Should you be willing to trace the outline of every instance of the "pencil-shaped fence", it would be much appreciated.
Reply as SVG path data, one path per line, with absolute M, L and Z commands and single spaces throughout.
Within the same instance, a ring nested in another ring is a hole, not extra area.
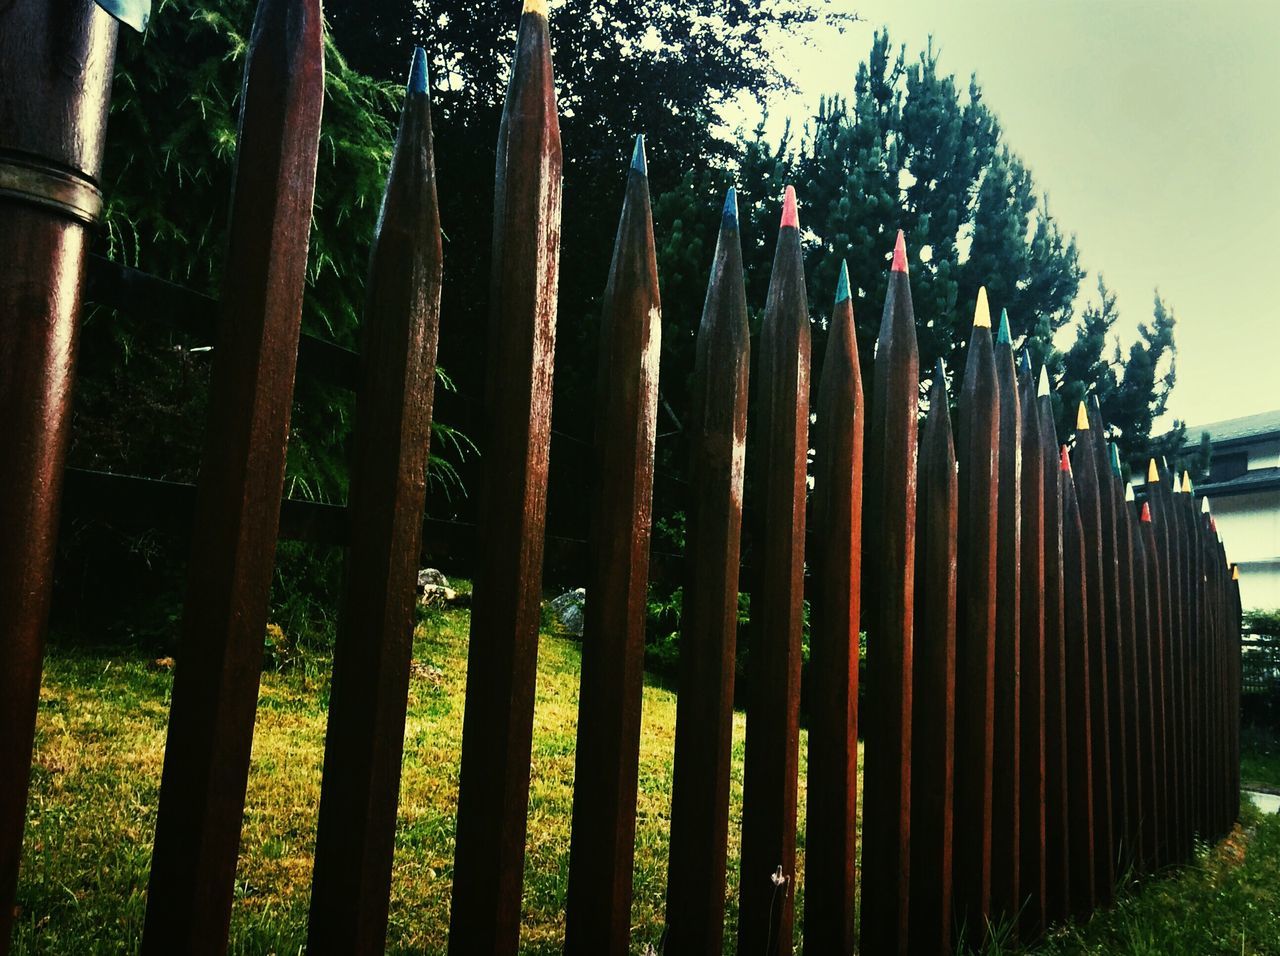
M 721 953 L 728 907 L 733 708 L 740 587 L 752 591 L 744 798 L 736 932 L 739 953 L 846 953 L 948 953 L 1002 925 L 1025 941 L 1113 900 L 1119 878 L 1189 861 L 1194 843 L 1229 834 L 1239 811 L 1240 608 L 1238 586 L 1207 505 L 1165 464 L 1152 460 L 1138 501 L 1095 401 L 1078 406 L 1070 445 L 1055 432 L 1052 384 L 979 291 L 953 426 L 945 368 L 930 370 L 924 420 L 907 245 L 897 233 L 865 405 L 855 330 L 855 283 L 842 266 L 811 418 L 810 324 L 797 196 L 787 188 L 754 372 L 753 457 L 746 455 L 751 346 L 735 191 L 727 193 L 698 336 L 688 426 L 689 486 L 664 952 Z M 227 944 L 275 539 L 295 525 L 281 491 L 295 365 L 342 378 L 358 392 L 350 505 L 329 517 L 350 553 L 335 654 L 309 928 L 311 951 L 377 952 L 386 938 L 442 281 L 426 56 L 415 55 L 370 264 L 362 356 L 344 373 L 347 355 L 298 335 L 323 76 L 319 6 L 312 0 L 261 0 L 248 53 L 235 195 L 204 466 L 194 514 L 192 581 L 178 659 L 142 949 L 154 953 L 221 951 Z M 519 943 L 548 470 L 560 235 L 561 159 L 546 2 L 526 0 L 498 143 L 484 453 L 449 943 L 452 953 L 516 953 Z M 636 141 L 601 316 L 589 574 L 566 910 L 567 951 L 620 954 L 629 948 L 661 319 L 656 251 L 643 140 Z M 87 86 L 40 94 L 80 100 L 81 154 L 30 144 L 0 84 L 0 208 L 16 227 L 17 254 L 0 264 L 0 406 L 17 429 L 19 453 L 0 461 L 7 497 L 0 505 L 0 954 L 9 943 L 70 392 L 61 344 L 74 336 L 77 304 L 51 294 L 79 284 L 89 206 L 68 208 L 67 197 L 91 200 L 106 90 Z M 745 475 L 754 483 L 752 568 L 739 574 Z M 802 717 L 809 731 L 804 855 L 796 847 Z M 45 149 L 49 166 L 15 180 L 10 153 Z M 813 607 L 807 701 L 800 698 L 805 592 Z M 54 168 L 79 170 L 79 192 L 38 193 Z M 97 20 L 83 25 L 96 62 L 110 59 L 112 38 Z M 148 295 L 211 304 L 145 276 L 132 279 Z M 19 56 L 0 31 L 5 82 Z M 15 296 L 19 281 L 51 295 Z

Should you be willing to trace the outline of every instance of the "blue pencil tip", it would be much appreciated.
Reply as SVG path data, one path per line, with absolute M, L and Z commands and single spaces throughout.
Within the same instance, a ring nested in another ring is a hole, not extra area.
M 149 23 L 151 11 L 151 0 L 97 0 L 97 5 L 103 9 L 111 16 L 140 33 L 145 32 Z
M 943 360 L 940 356 L 936 362 L 935 373 L 935 383 L 941 383 L 945 388 L 945 365 Z
M 1020 373 L 1030 378 L 1032 371 L 1032 367 L 1030 358 L 1028 353 L 1025 349 L 1020 353 L 1019 360 L 1019 369 Z
M 424 48 L 415 46 L 407 87 L 408 94 L 418 94 L 427 92 L 428 79 L 427 64 Z
M 647 162 L 643 134 L 639 134 L 636 138 L 631 167 L 642 175 L 647 176 Z
M 846 262 L 842 261 L 841 266 L 836 297 L 836 303 L 838 304 L 850 299 L 851 295 L 849 276 Z
M 736 227 L 738 224 L 738 210 L 736 188 L 731 186 L 727 193 L 723 213 L 723 219 L 724 223 Z
M 997 344 L 1002 344 L 1011 345 L 1011 335 L 1007 310 L 1002 308 L 1000 324 L 996 340 Z

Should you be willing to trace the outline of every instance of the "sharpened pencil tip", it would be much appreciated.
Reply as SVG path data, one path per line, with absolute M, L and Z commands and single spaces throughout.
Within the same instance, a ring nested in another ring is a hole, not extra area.
M 1110 458 L 1113 473 L 1118 477 L 1122 476 L 1122 467 L 1118 448 L 1114 442 L 1108 442 Z
M 1125 498 L 1126 502 L 1136 502 L 1136 494 L 1132 483 L 1126 483 Z
M 1148 502 L 1144 502 L 1141 514 L 1141 521 L 1145 523 L 1150 523 L 1152 520 L 1150 505 Z
M 842 261 L 838 282 L 836 297 L 836 303 L 838 304 L 851 299 L 851 294 L 849 276 L 846 262 Z
M 724 224 L 730 225 L 736 228 L 738 224 L 738 209 L 736 187 L 731 186 L 727 192 L 722 217 Z
M 1089 423 L 1086 403 L 1082 401 L 1078 405 L 1078 410 L 1076 428 L 1077 431 L 1085 431 L 1089 429 Z
M 1154 484 L 1158 483 L 1159 479 L 1158 467 L 1155 458 L 1150 458 L 1147 479 L 1147 484 Z
M 1201 510 L 1203 514 L 1210 514 L 1210 503 L 1209 498 L 1206 496 L 1202 498 L 1202 505 Z
M 544 19 L 548 17 L 548 13 L 547 0 L 525 0 L 523 10 L 523 14 L 536 14 L 541 15 Z
M 934 374 L 934 381 L 945 384 L 945 364 L 941 356 L 936 363 Z
M 116 19 L 140 33 L 146 32 L 149 23 L 151 12 L 151 0 L 97 0 L 97 5 Z
M 1038 397 L 1048 397 L 1051 393 L 1050 379 L 1047 370 L 1047 366 L 1042 366 L 1039 382 L 1038 391 Z
M 1189 472 L 1184 470 L 1182 481 L 1182 492 L 1190 494 L 1193 490 L 1192 482 L 1189 476 Z
M 898 230 L 895 243 L 892 266 L 892 271 L 897 272 L 907 273 L 908 269 L 907 264 L 907 257 L 904 231 Z
M 427 92 L 428 80 L 428 75 L 425 51 L 422 47 L 415 47 L 407 85 L 407 93 L 412 94 L 420 94 Z
M 1011 333 L 1007 310 L 1002 308 L 999 329 L 998 328 L 996 343 L 999 344 L 1011 345 Z
M 798 208 L 795 190 L 793 186 L 788 185 L 785 190 L 783 211 L 780 228 L 799 228 Z
M 1070 473 L 1071 469 L 1068 449 L 1066 445 L 1062 445 L 1060 453 L 1060 470 L 1066 473 Z
M 1232 581 L 1239 581 L 1239 570 L 1238 565 L 1232 565 Z
M 647 162 L 644 138 L 643 134 L 638 134 L 636 138 L 631 165 L 632 169 L 638 172 L 642 175 L 647 176 Z
M 984 286 L 979 288 L 976 302 L 973 323 L 974 328 L 989 328 L 992 326 L 987 292 Z
M 1025 377 L 1029 380 L 1032 374 L 1032 366 L 1029 354 L 1024 350 L 1019 354 L 1018 365 L 1019 374 Z

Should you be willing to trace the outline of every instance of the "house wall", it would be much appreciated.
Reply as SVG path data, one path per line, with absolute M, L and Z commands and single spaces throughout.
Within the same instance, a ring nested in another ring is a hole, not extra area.
M 1240 566 L 1241 601 L 1244 608 L 1280 608 L 1280 489 L 1211 499 L 1211 508 L 1225 546 L 1228 560 Z

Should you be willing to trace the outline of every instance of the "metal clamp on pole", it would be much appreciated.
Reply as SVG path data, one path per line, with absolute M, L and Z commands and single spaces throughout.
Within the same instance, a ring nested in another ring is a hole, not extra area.
M 59 212 L 87 225 L 94 225 L 101 216 L 103 202 L 101 192 L 95 184 L 78 173 L 52 165 L 35 157 L 0 151 L 0 197 L 11 198 L 32 203 Z

